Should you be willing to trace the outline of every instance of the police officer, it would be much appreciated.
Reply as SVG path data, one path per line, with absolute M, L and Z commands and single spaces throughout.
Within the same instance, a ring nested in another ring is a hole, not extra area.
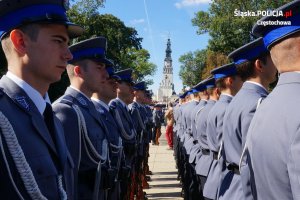
M 211 73 L 214 77 L 216 81 L 216 86 L 219 90 L 221 94 L 219 99 L 212 108 L 208 115 L 207 120 L 207 126 L 206 130 L 207 136 L 207 141 L 210 152 L 211 164 L 207 178 L 207 181 L 204 187 L 203 196 L 209 199 L 217 199 L 217 193 L 220 180 L 221 172 L 221 166 L 219 166 L 218 157 L 218 153 L 220 148 L 222 135 L 223 118 L 227 107 L 231 101 L 233 97 L 238 91 L 241 87 L 243 82 L 238 74 L 236 67 L 234 63 L 230 63 L 217 68 L 211 71 Z
M 0 79 L 0 127 L 0 195 L 2 199 L 74 199 L 73 162 L 66 147 L 62 126 L 53 114 L 47 91 L 50 84 L 59 80 L 68 62 L 72 57 L 68 47 L 69 38 L 76 37 L 82 34 L 83 29 L 71 23 L 66 16 L 66 9 L 63 5 L 63 1 L 48 1 L 44 0 L 38 1 L 31 0 L 25 1 L 14 1 L 2 0 L 0 4 L 0 16 L 1 20 L 0 31 L 1 44 L 8 63 L 8 72 Z
M 264 47 L 261 37 L 241 47 L 230 54 L 228 57 L 233 59 L 238 69 L 243 80 L 246 80 L 241 89 L 232 100 L 225 113 L 223 124 L 223 133 L 224 151 L 227 169 L 229 170 L 224 175 L 220 188 L 219 199 L 244 199 L 249 197 L 246 187 L 242 187 L 242 180 L 241 173 L 238 166 L 244 145 L 249 125 L 260 101 L 268 95 L 268 86 L 276 79 L 276 69 L 268 52 Z
M 125 160 L 124 161 L 124 167 L 122 167 L 120 175 L 122 177 L 121 184 L 121 195 L 122 199 L 130 199 L 134 198 L 134 174 L 133 176 L 135 160 L 137 148 L 136 147 L 136 131 L 129 110 L 128 106 L 133 100 L 134 95 L 132 87 L 134 83 L 132 79 L 132 69 L 126 69 L 119 71 L 114 74 L 119 77 L 117 84 L 117 98 L 110 101 L 109 105 L 112 111 L 118 125 L 121 131 L 121 136 L 123 144 Z
M 203 108 L 199 113 L 196 119 L 197 135 L 197 139 L 200 145 L 201 151 L 201 155 L 199 159 L 197 160 L 195 168 L 196 172 L 200 179 L 201 183 L 202 190 L 203 190 L 211 163 L 209 162 L 210 160 L 210 156 L 209 148 L 207 142 L 207 135 L 206 131 L 207 125 L 207 118 L 210 111 L 218 99 L 219 97 L 219 92 L 215 85 L 215 80 L 213 76 L 211 79 L 210 77 L 207 83 L 206 82 L 206 87 L 208 91 L 209 96 L 209 100 Z
M 163 117 L 163 115 L 161 105 L 157 104 L 154 105 L 153 116 L 153 121 L 154 127 L 152 135 L 152 144 L 155 145 L 159 145 L 159 139 L 161 135 L 161 124 Z
M 91 99 L 105 124 L 109 131 L 108 137 L 110 153 L 110 161 L 112 169 L 111 171 L 111 178 L 112 178 L 116 177 L 117 180 L 111 179 L 110 180 L 112 188 L 108 194 L 108 199 L 112 199 L 116 200 L 120 199 L 120 184 L 119 177 L 116 176 L 118 173 L 122 164 L 123 154 L 122 140 L 120 136 L 120 131 L 118 126 L 109 107 L 109 102 L 117 96 L 117 86 L 116 82 L 119 78 L 114 74 L 114 70 L 113 66 L 107 66 L 106 69 L 110 77 L 105 81 L 104 85 L 99 85 L 97 92 L 93 94 Z
M 137 134 L 137 141 L 138 149 L 136 161 L 135 175 L 136 181 L 136 198 L 141 200 L 145 198 L 144 195 L 143 188 L 147 189 L 150 187 L 149 186 L 145 178 L 145 174 L 142 172 L 144 171 L 143 166 L 145 150 L 146 145 L 145 140 L 148 136 L 147 137 L 148 132 L 146 130 L 146 124 L 145 126 L 146 118 L 146 113 L 142 105 L 144 98 L 145 94 L 144 92 L 146 89 L 146 83 L 143 81 L 137 83 L 133 86 L 134 92 L 134 98 L 132 103 L 128 106 L 132 117 Z
M 73 59 L 69 63 L 67 70 L 71 85 L 67 89 L 64 95 L 54 102 L 53 107 L 57 117 L 59 118 L 63 125 L 68 146 L 73 157 L 76 167 L 78 167 L 78 191 L 79 199 L 104 199 L 106 195 L 106 191 L 109 187 L 107 181 L 107 171 L 109 167 L 108 150 L 108 143 L 107 138 L 108 130 L 101 118 L 90 98 L 95 91 L 102 85 L 104 85 L 108 77 L 106 66 L 113 64 L 105 58 L 106 44 L 106 40 L 103 36 L 82 41 L 71 46 L 70 49 L 73 55 Z
M 257 36 L 262 36 L 265 45 L 269 50 L 274 63 L 280 75 L 277 85 L 259 107 L 252 120 L 248 133 L 247 145 L 249 150 L 248 155 L 248 159 L 251 171 L 251 183 L 254 195 L 254 199 L 299 199 L 299 154 L 299 117 L 300 112 L 298 104 L 299 95 L 300 65 L 299 52 L 300 38 L 299 13 L 300 1 L 296 0 L 276 9 L 277 12 L 289 12 L 293 14 L 291 18 L 279 17 L 265 17 L 260 20 L 261 22 L 276 21 L 276 20 L 291 23 L 291 25 L 268 26 L 255 25 L 252 31 Z
M 146 147 L 145 164 L 145 174 L 148 175 L 152 175 L 152 172 L 149 170 L 148 159 L 150 157 L 149 150 L 149 145 L 151 141 L 152 137 L 152 131 L 154 126 L 153 121 L 153 114 L 150 106 L 152 103 L 152 94 L 153 94 L 151 90 L 146 90 L 145 92 L 146 96 L 145 100 L 144 105 L 146 112 L 147 118 L 146 129 L 148 133 L 148 137 L 146 141 Z M 146 176 L 146 180 L 148 181 L 151 180 L 150 176 Z

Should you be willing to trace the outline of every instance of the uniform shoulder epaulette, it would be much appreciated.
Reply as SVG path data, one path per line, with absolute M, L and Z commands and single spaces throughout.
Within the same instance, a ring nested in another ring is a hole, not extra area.
M 55 100 L 54 104 L 57 103 L 63 103 L 71 106 L 73 104 L 74 98 L 73 97 L 69 95 L 66 95 L 60 98 L 56 101 Z
M 117 108 L 115 103 L 113 102 L 112 101 L 109 105 L 110 109 L 116 109 Z

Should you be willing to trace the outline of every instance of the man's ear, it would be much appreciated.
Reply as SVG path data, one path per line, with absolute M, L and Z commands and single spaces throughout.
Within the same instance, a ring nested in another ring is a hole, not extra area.
M 233 78 L 231 77 L 226 77 L 226 80 L 225 81 L 226 85 L 230 86 L 230 84 L 231 86 L 233 82 Z
M 82 73 L 81 69 L 77 64 L 76 67 L 75 65 L 73 69 L 74 75 L 74 76 L 79 77 L 83 76 L 82 75 Z
M 262 72 L 263 70 L 262 62 L 258 59 L 256 59 L 254 64 L 255 66 L 255 70 L 259 72 Z
M 24 55 L 26 52 L 26 46 L 27 48 L 26 42 L 28 38 L 29 37 L 25 35 L 22 31 L 18 29 L 15 29 L 11 31 L 10 35 L 10 39 L 13 45 L 13 47 L 20 55 Z

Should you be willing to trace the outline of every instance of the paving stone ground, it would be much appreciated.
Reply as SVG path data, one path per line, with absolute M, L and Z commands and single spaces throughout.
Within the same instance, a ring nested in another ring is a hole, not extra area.
M 180 196 L 181 189 L 181 185 L 177 179 L 177 170 L 175 167 L 175 161 L 173 155 L 173 150 L 167 150 L 167 146 L 168 147 L 165 135 L 165 127 L 162 127 L 162 134 L 159 140 L 160 144 L 159 146 L 154 145 L 150 144 L 150 148 L 149 167 L 153 174 L 151 177 L 152 181 L 149 181 L 150 188 L 145 191 L 149 200 L 171 199 L 174 200 L 184 200 Z

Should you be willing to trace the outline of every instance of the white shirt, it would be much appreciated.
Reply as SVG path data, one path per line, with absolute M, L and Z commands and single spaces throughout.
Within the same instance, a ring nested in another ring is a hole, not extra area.
M 96 98 L 92 97 L 91 99 L 103 106 L 108 112 L 109 110 L 109 106 L 107 104 L 100 100 Z
M 6 74 L 6 76 L 19 86 L 19 87 L 23 89 L 27 95 L 28 95 L 35 105 L 40 113 L 43 115 L 43 113 L 46 107 L 46 103 L 52 104 L 51 103 L 47 92 L 44 98 L 37 90 L 32 87 L 27 83 L 23 80 L 18 77 L 11 72 L 9 70 Z
M 230 96 L 228 97 L 233 97 L 233 96 L 227 93 L 225 93 L 221 92 L 221 95 Z
M 77 91 L 85 97 L 87 98 L 87 101 L 88 99 L 91 103 L 91 101 L 90 97 L 87 96 L 82 92 L 78 89 L 71 85 L 69 87 Z

